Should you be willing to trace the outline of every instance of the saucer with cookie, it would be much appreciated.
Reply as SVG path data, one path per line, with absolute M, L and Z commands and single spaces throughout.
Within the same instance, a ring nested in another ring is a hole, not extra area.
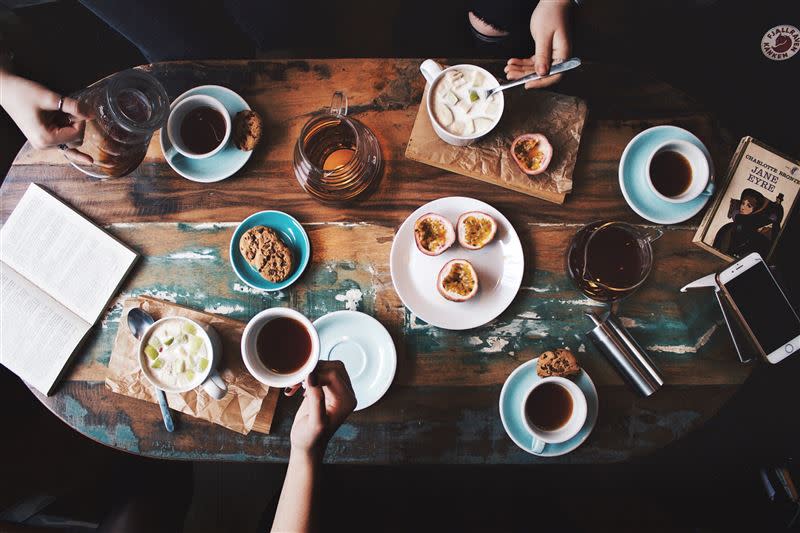
M 545 457 L 553 457 L 563 455 L 574 450 L 588 438 L 596 423 L 599 403 L 596 387 L 587 372 L 581 368 L 574 354 L 566 346 L 543 352 L 540 356 L 525 363 L 512 372 L 503 386 L 500 397 L 500 414 L 503 425 L 510 438 L 522 449 L 529 453 Z

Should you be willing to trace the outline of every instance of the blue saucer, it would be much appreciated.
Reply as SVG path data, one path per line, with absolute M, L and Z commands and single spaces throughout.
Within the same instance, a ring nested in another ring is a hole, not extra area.
M 252 155 L 252 151 L 238 150 L 230 138 L 226 147 L 213 156 L 203 159 L 193 159 L 176 152 L 170 160 L 166 155 L 170 150 L 175 152 L 168 137 L 165 125 L 160 132 L 160 138 L 161 148 L 167 162 L 177 173 L 185 178 L 195 182 L 208 183 L 220 181 L 234 174 L 247 162 Z M 196 87 L 182 94 L 172 102 L 170 109 L 174 108 L 177 103 L 190 96 L 200 94 L 210 96 L 220 101 L 226 108 L 232 121 L 239 111 L 251 109 L 245 100 L 235 92 L 225 87 L 214 85 L 206 85 Z
M 533 435 L 526 426 L 523 418 L 521 406 L 525 395 L 532 385 L 542 379 L 536 372 L 537 358 L 523 364 L 513 371 L 507 379 L 502 389 L 499 402 L 500 414 L 503 425 L 508 435 L 520 448 L 529 453 L 543 457 L 556 457 L 573 451 L 585 441 L 593 430 L 597 419 L 599 407 L 597 391 L 593 382 L 587 373 L 583 370 L 576 376 L 570 377 L 580 388 L 584 392 L 587 403 L 587 418 L 585 424 L 572 439 L 558 444 L 546 444 L 544 449 L 541 453 L 535 454 L 531 449 Z
M 660 224 L 673 224 L 685 221 L 698 213 L 713 195 L 701 195 L 690 201 L 682 204 L 668 202 L 657 197 L 649 188 L 646 176 L 646 165 L 649 156 L 658 145 L 671 140 L 684 140 L 696 145 L 705 155 L 708 161 L 711 181 L 714 177 L 714 168 L 711 156 L 704 144 L 694 135 L 688 131 L 674 126 L 665 125 L 650 128 L 638 134 L 629 142 L 622 155 L 619 166 L 619 180 L 621 189 L 626 201 L 635 212 L 649 221 Z
M 311 252 L 310 242 L 307 234 L 300 223 L 293 217 L 281 211 L 261 211 L 246 218 L 235 230 L 232 237 L 229 250 L 230 260 L 233 270 L 242 281 L 251 287 L 266 291 L 275 291 L 283 289 L 289 286 L 297 280 L 308 264 Z M 239 242 L 243 234 L 251 228 L 260 225 L 268 227 L 276 231 L 287 246 L 292 250 L 295 266 L 294 270 L 287 279 L 279 283 L 272 283 L 261 276 L 244 258 L 239 249 Z

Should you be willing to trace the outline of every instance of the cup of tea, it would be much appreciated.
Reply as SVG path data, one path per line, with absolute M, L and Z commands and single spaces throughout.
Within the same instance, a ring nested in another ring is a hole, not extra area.
M 541 453 L 547 444 L 555 444 L 564 442 L 574 437 L 584 425 L 587 417 L 587 403 L 583 391 L 573 382 L 567 378 L 553 376 L 542 379 L 533 384 L 528 393 L 524 395 L 521 407 L 523 420 L 526 426 L 533 435 L 531 446 L 533 453 Z
M 314 369 L 319 359 L 320 345 L 318 334 L 311 321 L 302 314 L 294 310 L 286 308 L 271 308 L 260 312 L 248 322 L 242 335 L 241 350 L 244 363 L 250 373 L 259 381 L 272 387 L 282 388 L 292 386 L 302 382 Z
M 198 94 L 186 98 L 178 102 L 171 111 L 167 123 L 167 134 L 172 147 L 179 153 L 186 157 L 194 159 L 201 159 L 213 156 L 227 145 L 231 132 L 231 118 L 225 106 L 217 99 L 207 95 Z
M 710 180 L 710 171 L 708 161 L 704 153 L 695 144 L 681 140 L 666 141 L 657 147 L 649 157 L 646 165 L 647 181 L 652 192 L 662 200 L 673 203 L 684 203 L 692 200 L 701 195 L 711 195 L 714 190 L 714 184 Z

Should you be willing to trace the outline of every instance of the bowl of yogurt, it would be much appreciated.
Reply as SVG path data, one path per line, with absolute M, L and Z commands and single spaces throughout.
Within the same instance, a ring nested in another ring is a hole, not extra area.
M 143 374 L 154 386 L 167 392 L 182 393 L 200 386 L 215 399 L 220 399 L 227 393 L 227 386 L 215 369 L 215 364 L 221 355 L 221 342 L 217 333 L 210 325 L 203 326 L 193 320 L 183 317 L 166 317 L 155 321 L 142 338 L 139 345 L 139 361 Z
M 466 64 L 455 65 L 444 69 L 431 58 L 420 64 L 420 69 L 429 84 L 426 100 L 428 114 L 435 131 L 440 138 L 451 145 L 466 146 L 490 132 L 498 123 L 502 115 L 504 107 L 503 93 L 499 92 L 488 98 L 481 97 L 482 93 L 499 85 L 498 80 L 486 70 L 478 66 Z

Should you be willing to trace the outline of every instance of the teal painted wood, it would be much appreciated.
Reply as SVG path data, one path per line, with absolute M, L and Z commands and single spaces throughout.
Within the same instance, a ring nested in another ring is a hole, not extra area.
M 399 356 L 397 381 L 377 406 L 352 416 L 333 438 L 326 459 L 342 463 L 529 463 L 534 462 L 591 463 L 623 460 L 678 438 L 710 415 L 707 405 L 717 405 L 733 391 L 736 384 L 720 385 L 713 379 L 703 386 L 669 386 L 649 400 L 638 400 L 581 335 L 590 328 L 581 311 L 596 305 L 576 291 L 563 271 L 536 269 L 526 275 L 527 283 L 511 306 L 494 323 L 463 333 L 432 328 L 394 301 L 388 312 L 398 320 L 384 319 L 397 344 Z M 313 319 L 348 305 L 342 296 L 352 288 L 363 293 L 357 309 L 381 317 L 382 298 L 394 292 L 379 292 L 379 284 L 387 280 L 386 265 L 325 258 L 313 261 L 296 286 L 276 293 L 265 293 L 247 287 L 235 275 L 228 262 L 225 250 L 236 223 L 138 223 L 110 225 L 109 229 L 131 245 L 165 249 L 142 257 L 132 280 L 92 334 L 77 364 L 80 369 L 107 365 L 121 315 L 121 301 L 131 296 L 148 295 L 246 321 L 260 310 L 275 306 L 293 306 Z M 65 422 L 93 440 L 130 452 L 163 458 L 192 460 L 283 461 L 288 457 L 288 435 L 297 401 L 281 398 L 270 436 L 255 433 L 245 436 L 178 414 L 175 436 L 165 431 L 156 405 L 112 394 L 104 385 L 101 374 L 90 372 L 94 378 L 66 382 L 54 397 L 44 400 Z M 497 407 L 502 382 L 512 369 L 547 348 L 569 345 L 598 385 L 602 412 L 594 435 L 574 453 L 559 459 L 538 459 L 517 448 L 504 433 Z M 631 305 L 632 317 L 621 312 L 627 325 L 666 372 L 668 382 L 680 383 L 686 368 L 696 368 L 697 360 L 713 360 L 728 342 L 708 300 L 696 294 L 658 306 L 644 304 L 647 312 L 641 314 L 638 305 Z M 674 282 L 652 279 L 644 291 L 674 292 Z M 324 224 L 306 225 L 313 241 Z M 346 235 L 348 228 L 337 224 L 330 227 Z M 183 243 L 173 250 L 171 242 Z

